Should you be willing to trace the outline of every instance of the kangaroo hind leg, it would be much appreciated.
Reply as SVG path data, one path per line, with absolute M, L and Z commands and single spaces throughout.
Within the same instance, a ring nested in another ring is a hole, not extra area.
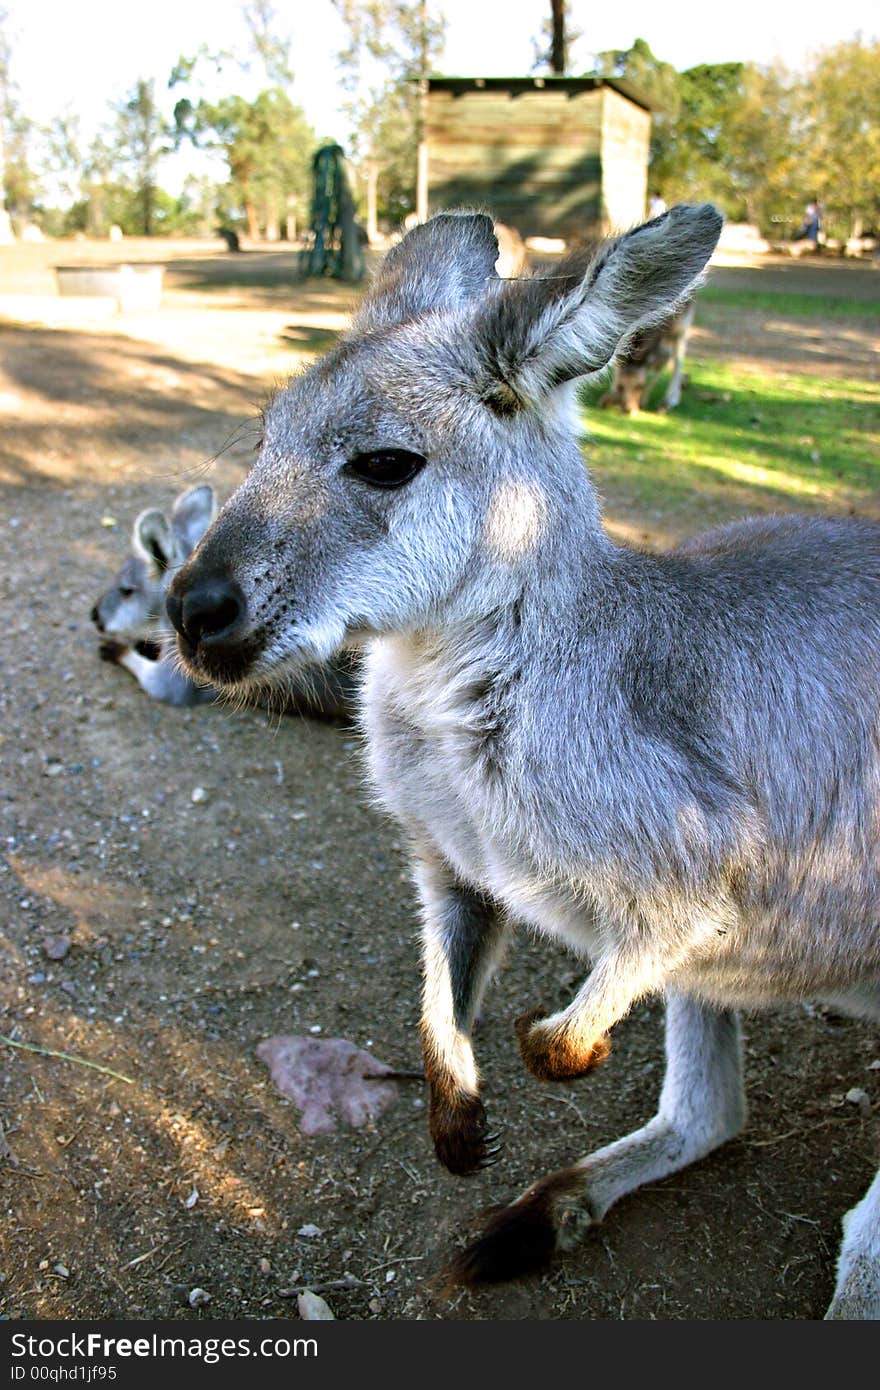
M 453 1282 L 470 1284 L 494 1282 L 524 1274 L 547 1263 L 556 1250 L 573 1247 L 589 1227 L 599 1222 L 616 1200 L 648 1182 L 657 1181 L 699 1159 L 739 1132 L 746 1120 L 738 1017 L 730 1011 L 711 1009 L 684 995 L 667 995 L 666 1042 L 666 1071 L 657 1114 L 639 1130 L 536 1182 L 514 1202 L 493 1215 L 478 1238 L 456 1257 L 449 1272 Z

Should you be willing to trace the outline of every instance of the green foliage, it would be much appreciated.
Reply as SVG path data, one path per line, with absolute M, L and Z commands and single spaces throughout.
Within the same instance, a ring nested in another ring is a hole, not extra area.
M 14 77 L 10 18 L 6 9 L 0 8 L 0 201 L 16 218 L 21 224 L 28 222 L 36 202 L 38 191 L 38 177 L 34 168 L 31 148 L 35 127 L 22 108 L 19 90 Z
M 420 81 L 429 75 L 442 48 L 446 20 L 432 15 L 425 0 L 413 5 L 405 0 L 334 0 L 334 5 L 346 25 L 350 42 L 338 56 L 342 85 L 349 94 L 348 113 L 354 126 L 353 155 L 365 179 L 370 165 L 377 168 L 378 216 L 394 227 L 415 207 L 418 146 L 421 132 Z M 380 75 L 378 86 L 371 78 L 371 72 Z
M 258 237 L 261 227 L 276 232 L 286 210 L 288 198 L 295 198 L 301 213 L 307 208 L 310 188 L 312 155 L 316 137 L 301 108 L 295 105 L 283 89 L 276 87 L 261 91 L 252 101 L 235 94 L 211 101 L 201 97 L 195 104 L 188 98 L 179 99 L 174 112 L 178 142 L 187 137 L 197 146 L 221 151 L 228 165 L 231 183 L 248 220 L 249 234 Z
M 644 39 L 636 39 L 631 49 L 599 53 L 597 71 L 629 80 L 654 103 L 649 181 L 670 202 L 711 197 L 731 219 L 755 222 L 769 235 L 778 235 L 779 224 L 799 224 L 806 199 L 817 195 L 825 207 L 825 228 L 844 238 L 863 224 L 875 228 L 880 220 L 880 130 L 875 113 L 880 109 L 880 43 L 855 39 L 818 54 L 802 76 L 794 76 L 781 67 L 734 63 L 700 65 L 680 73 L 655 56 Z
M 140 78 L 122 101 L 116 107 L 116 148 L 117 164 L 128 177 L 135 213 L 134 218 L 137 233 L 147 236 L 152 235 L 162 215 L 158 184 L 158 169 L 161 158 L 170 148 L 171 132 L 156 102 L 154 81 Z
M 818 54 L 802 97 L 802 136 L 808 191 L 817 195 L 826 207 L 826 214 L 841 216 L 842 224 L 836 229 L 840 235 L 857 234 L 860 221 L 874 228 L 880 227 L 880 42 L 869 43 L 859 37 Z

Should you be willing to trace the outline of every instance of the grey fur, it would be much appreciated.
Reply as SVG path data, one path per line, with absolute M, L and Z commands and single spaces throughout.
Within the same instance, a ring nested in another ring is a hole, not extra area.
M 217 686 L 192 679 L 181 667 L 165 605 L 168 588 L 177 569 L 192 552 L 216 514 L 216 498 L 212 486 L 203 483 L 182 492 L 173 503 L 170 518 L 155 507 L 139 513 L 132 529 L 131 551 L 109 587 L 101 596 L 92 611 L 92 618 L 104 638 L 101 655 L 129 671 L 152 699 L 178 707 L 213 702 L 223 695 Z M 330 720 L 349 720 L 353 713 L 356 683 L 352 654 L 345 654 L 311 671 L 284 693 L 286 698 L 272 703 L 273 712 L 301 715 Z
M 193 672 L 247 691 L 283 683 L 289 673 L 350 643 L 367 646 L 362 715 L 371 780 L 382 803 L 408 830 L 422 909 L 425 973 L 422 1024 L 438 1155 L 458 1172 L 477 1169 L 489 1156 L 470 1023 L 509 923 L 523 923 L 567 943 L 592 961 L 591 973 L 568 1009 L 519 1027 L 524 1060 L 540 1076 L 574 1075 L 605 1055 L 607 1033 L 641 996 L 667 992 L 667 1079 L 658 1116 L 642 1129 L 522 1195 L 508 1216 L 549 1208 L 553 1244 L 567 1244 L 623 1194 L 708 1152 L 744 1123 L 735 1009 L 813 995 L 880 1016 L 880 528 L 866 523 L 779 517 L 730 525 L 659 557 L 616 547 L 604 531 L 567 408 L 568 382 L 603 365 L 637 333 L 665 319 L 693 293 L 721 230 L 716 211 L 682 206 L 548 275 L 506 284 L 494 277 L 495 248 L 481 216 L 436 219 L 404 240 L 379 278 L 349 338 L 271 403 L 260 460 L 171 586 L 182 654 Z M 848 1217 L 831 1317 L 880 1316 L 880 1181 Z M 224 578 L 242 598 L 236 622 L 204 639 L 185 627 L 186 599 Z M 391 447 L 424 455 L 426 467 L 401 488 L 373 488 L 351 472 L 352 458 Z M 496 1237 L 489 1232 L 470 1263 L 484 1278 Z
M 165 610 L 166 593 L 174 573 L 194 549 L 216 514 L 216 500 L 212 487 L 202 484 L 185 490 L 174 500 L 170 518 L 157 508 L 142 510 L 133 523 L 130 553 L 117 573 L 111 586 L 101 595 L 92 611 L 93 621 L 106 640 L 102 643 L 102 655 L 130 672 L 150 698 L 175 706 L 189 706 L 214 700 L 219 692 L 191 679 L 180 668 Z

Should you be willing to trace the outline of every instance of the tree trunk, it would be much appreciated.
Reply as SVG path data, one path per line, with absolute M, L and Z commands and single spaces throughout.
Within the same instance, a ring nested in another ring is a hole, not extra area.
M 554 74 L 564 75 L 566 67 L 565 16 L 565 0 L 551 0 L 552 16 L 552 30 L 551 67 Z
M 250 197 L 246 195 L 245 200 L 245 209 L 249 238 L 253 240 L 260 240 L 260 235 L 259 224 L 256 209 Z

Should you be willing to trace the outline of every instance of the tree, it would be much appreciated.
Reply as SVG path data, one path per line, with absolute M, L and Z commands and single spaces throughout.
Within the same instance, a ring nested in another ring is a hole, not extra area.
M 171 133 L 156 102 L 154 81 L 140 78 L 127 96 L 115 108 L 117 119 L 117 151 L 123 167 L 132 176 L 139 209 L 139 231 L 146 236 L 153 235 L 158 191 L 158 169 L 162 156 L 168 152 Z
M 733 106 L 728 119 L 726 168 L 729 182 L 729 203 L 726 209 L 731 216 L 740 217 L 769 231 L 774 223 L 785 221 L 800 193 L 799 185 L 801 160 L 797 127 L 797 87 L 782 67 L 748 65 L 743 69 L 740 101 Z
M 17 85 L 13 73 L 13 57 L 10 18 L 6 9 L 0 9 L 0 213 L 10 210 L 20 223 L 28 223 L 37 196 L 38 182 L 32 165 L 30 149 L 34 126 L 22 109 Z
M 275 235 L 290 197 L 305 205 L 310 187 L 310 162 L 315 143 L 315 135 L 304 114 L 281 88 L 268 88 L 251 100 L 233 94 L 212 102 L 202 97 L 194 103 L 188 98 L 179 99 L 174 111 L 178 142 L 187 137 L 197 146 L 222 152 L 246 217 L 249 237 L 258 239 L 262 225 Z
M 263 68 L 270 85 L 286 91 L 292 84 L 294 76 L 290 61 L 291 40 L 289 34 L 284 34 L 280 29 L 279 17 L 269 0 L 252 0 L 242 6 L 242 15 L 250 34 L 253 49 Z
M 866 42 L 860 36 L 819 53 L 806 77 L 801 94 L 801 198 L 817 195 L 826 207 L 826 227 L 830 218 L 839 217 L 841 236 L 858 235 L 864 222 L 876 228 L 880 218 L 880 41 Z
M 572 19 L 570 0 L 551 0 L 551 15 L 544 19 L 539 37 L 532 40 L 533 54 L 532 71 L 548 70 L 557 75 L 564 75 L 570 68 L 572 46 L 583 36 L 583 32 L 575 28 Z
M 447 21 L 440 15 L 431 14 L 426 0 L 413 5 L 403 0 L 334 0 L 334 5 L 348 28 L 349 44 L 338 56 L 343 86 L 349 94 L 348 112 L 353 125 L 353 154 L 366 198 L 368 231 L 373 234 L 378 215 L 397 225 L 417 203 L 418 151 L 422 140 L 424 84 L 442 48 Z M 377 83 L 370 77 L 370 69 L 385 76 Z
M 263 231 L 269 239 L 277 239 L 292 210 L 308 207 L 311 183 L 311 158 L 317 141 L 303 110 L 291 98 L 294 77 L 290 57 L 291 39 L 283 30 L 276 10 L 269 0 L 249 0 L 240 9 L 251 40 L 251 54 L 239 59 L 228 53 L 210 53 L 205 46 L 193 58 L 181 57 L 172 71 L 168 87 L 187 86 L 192 94 L 179 98 L 174 111 L 176 144 L 187 138 L 196 146 L 221 152 L 231 173 L 227 191 L 242 209 L 250 238 L 257 239 Z M 255 62 L 268 84 L 251 99 L 234 93 L 215 98 L 206 94 L 202 80 L 205 70 L 213 67 L 215 79 L 233 63 L 243 72 L 250 72 Z M 230 206 L 223 208 L 224 221 L 230 220 Z

